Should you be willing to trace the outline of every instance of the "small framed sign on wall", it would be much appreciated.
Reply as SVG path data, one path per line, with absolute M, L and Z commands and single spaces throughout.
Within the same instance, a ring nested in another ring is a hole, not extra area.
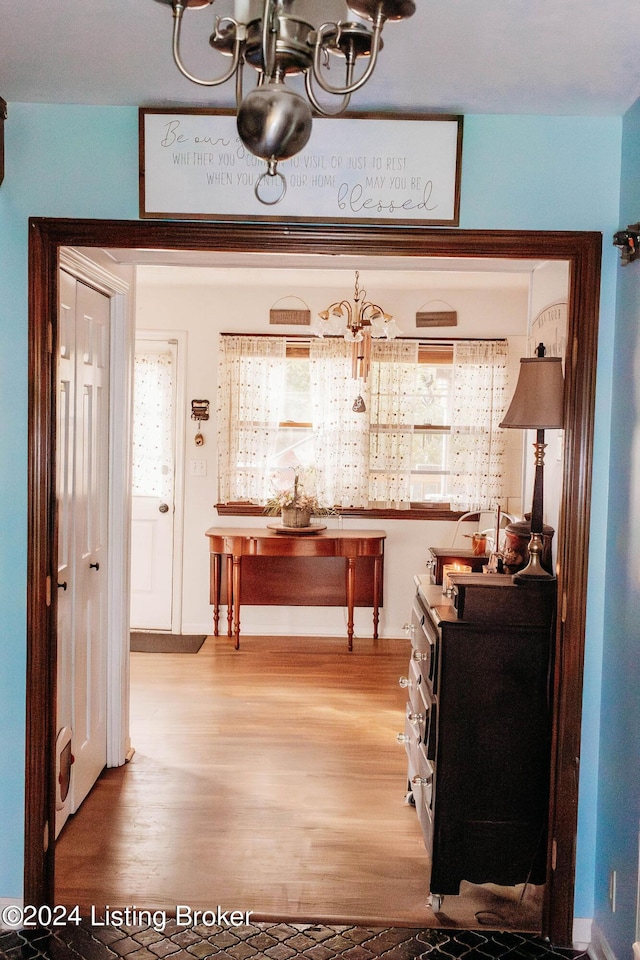
M 314 118 L 311 138 L 303 151 L 277 166 L 286 181 L 286 192 L 275 205 L 264 205 L 255 194 L 256 183 L 266 169 L 266 163 L 249 153 L 237 134 L 235 113 L 202 109 L 176 110 L 157 108 L 139 108 L 140 153 L 140 214 L 141 218 L 221 219 L 274 218 L 311 221 L 340 220 L 458 226 L 459 215 L 463 117 L 455 115 L 413 115 L 351 114 L 341 118 Z

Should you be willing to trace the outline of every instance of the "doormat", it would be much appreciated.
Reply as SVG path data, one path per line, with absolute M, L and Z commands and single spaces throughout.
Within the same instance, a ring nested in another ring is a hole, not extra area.
M 130 635 L 130 651 L 148 653 L 174 653 L 193 654 L 198 653 L 206 637 L 205 635 L 196 635 L 192 636 L 160 633 L 132 631 Z

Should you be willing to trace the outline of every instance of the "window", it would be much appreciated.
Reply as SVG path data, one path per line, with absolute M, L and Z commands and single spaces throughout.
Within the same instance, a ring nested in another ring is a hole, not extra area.
M 366 384 L 351 377 L 350 345 L 339 337 L 292 342 L 283 338 L 222 335 L 220 351 L 218 420 L 219 494 L 220 502 L 250 501 L 262 504 L 270 495 L 274 472 L 296 466 L 315 467 L 321 500 L 347 508 L 409 508 L 413 505 L 449 503 L 454 509 L 479 509 L 493 506 L 500 499 L 504 452 L 499 425 L 505 407 L 507 345 L 504 341 L 419 342 L 405 339 L 373 341 L 371 370 Z M 352 409 L 359 393 L 367 410 L 363 414 Z
M 450 448 L 453 353 L 453 345 L 421 344 L 418 353 L 418 366 L 415 377 L 415 392 L 413 402 L 413 430 L 411 454 L 411 502 L 418 503 L 439 502 L 448 501 L 449 453 Z

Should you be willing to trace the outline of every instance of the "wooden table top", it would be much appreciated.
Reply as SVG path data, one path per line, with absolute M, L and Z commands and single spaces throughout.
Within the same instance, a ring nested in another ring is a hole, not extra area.
M 386 532 L 381 530 L 327 529 L 317 533 L 305 534 L 273 530 L 267 528 L 211 527 L 205 532 L 210 542 L 210 552 L 236 555 L 278 555 L 343 556 L 348 557 L 372 555 L 381 553 Z

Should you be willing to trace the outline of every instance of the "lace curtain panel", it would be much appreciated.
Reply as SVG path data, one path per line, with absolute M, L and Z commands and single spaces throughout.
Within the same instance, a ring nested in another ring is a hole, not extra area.
M 410 341 L 372 341 L 371 368 L 367 383 L 352 378 L 351 345 L 339 337 L 310 342 L 310 372 L 315 448 L 315 464 L 319 486 L 328 502 L 346 507 L 397 507 L 410 505 L 411 436 L 413 427 L 412 387 L 415 381 L 418 345 Z M 366 407 L 365 413 L 353 411 L 354 401 L 360 394 Z
M 139 353 L 134 358 L 134 391 L 132 492 L 134 496 L 152 496 L 167 500 L 173 496 L 173 422 L 174 372 L 172 355 L 168 354 Z
M 499 425 L 504 415 L 507 401 L 507 344 L 503 341 L 460 341 L 454 347 L 453 399 L 449 461 L 449 495 L 452 509 L 463 510 L 491 509 L 500 502 L 503 495 L 505 464 L 505 436 Z
M 218 384 L 217 399 L 218 468 L 219 498 L 221 502 L 248 501 L 264 503 L 272 493 L 270 482 L 271 462 L 275 449 L 285 377 L 286 342 L 284 338 L 237 336 L 221 336 L 219 343 Z
M 411 500 L 411 474 L 416 382 L 418 371 L 418 343 L 397 339 L 376 341 L 372 345 L 372 362 L 369 380 L 369 501 L 371 506 L 386 508 L 409 509 Z
M 362 386 L 351 377 L 351 345 L 340 338 L 329 338 L 310 341 L 310 389 L 311 393 L 315 467 L 318 491 L 328 504 L 354 507 L 366 505 L 368 498 L 368 422 L 366 417 L 353 411 L 353 403 Z M 362 395 L 367 405 L 368 395 Z
M 419 393 L 419 343 L 411 340 L 373 340 L 371 368 L 367 383 L 352 378 L 351 345 L 340 338 L 326 338 L 309 341 L 309 384 L 313 441 L 312 465 L 318 498 L 324 503 L 354 508 L 409 509 L 411 502 L 411 471 L 416 397 Z M 272 483 L 282 405 L 286 387 L 286 338 L 223 335 L 220 340 L 217 416 L 219 496 L 220 502 L 249 501 L 263 503 L 273 494 Z M 505 451 L 504 432 L 498 428 L 506 405 L 507 343 L 502 341 L 459 341 L 454 346 L 447 496 L 454 510 L 490 509 L 502 498 Z M 356 413 L 352 405 L 360 393 L 367 411 Z

